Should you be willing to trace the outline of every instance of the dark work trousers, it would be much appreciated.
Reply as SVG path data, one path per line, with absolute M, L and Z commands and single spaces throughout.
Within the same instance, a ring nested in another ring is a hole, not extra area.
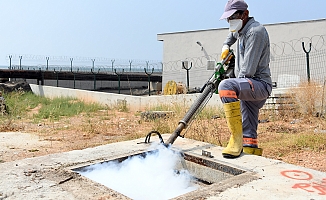
M 272 90 L 272 86 L 262 81 L 256 79 L 250 78 L 230 78 L 228 79 L 224 79 L 219 85 L 218 89 L 222 103 L 227 103 L 234 102 L 240 100 L 241 110 L 242 115 L 243 137 L 257 139 L 257 135 L 258 119 L 259 111 L 264 105 Z M 258 147 L 258 145 L 248 145 L 244 143 L 244 146 Z

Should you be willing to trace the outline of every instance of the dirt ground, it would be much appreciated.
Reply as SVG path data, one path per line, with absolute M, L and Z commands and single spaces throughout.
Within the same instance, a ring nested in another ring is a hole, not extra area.
M 7 132 L 0 133 L 0 162 L 6 162 L 56 153 L 87 148 L 110 143 L 144 137 L 152 130 L 154 126 L 153 122 L 149 121 L 143 120 L 140 113 L 112 111 L 113 110 L 102 110 L 97 113 L 91 114 L 82 114 L 78 116 L 68 118 L 64 118 L 58 121 L 54 121 L 48 120 L 41 123 L 37 123 L 25 120 L 16 121 L 10 126 L 15 128 Z M 281 151 L 289 151 L 290 153 L 283 155 L 277 153 L 271 148 L 266 148 L 264 152 L 263 156 L 274 159 L 281 160 L 285 162 L 321 171 L 326 171 L 326 154 L 325 150 L 318 152 L 307 149 L 303 149 L 296 151 L 289 149 L 284 149 Z M 273 124 L 269 123 L 262 123 L 258 126 L 267 133 L 270 127 L 279 127 L 277 123 L 273 122 Z M 262 140 L 276 140 L 270 136 L 272 135 L 264 134 L 260 136 Z M 224 119 L 215 119 L 214 123 L 218 123 L 225 124 Z M 224 138 L 228 138 L 228 133 L 222 133 Z M 295 129 L 297 125 L 292 123 L 291 128 Z M 37 111 L 37 108 L 30 112 L 31 115 Z
M 89 116 L 82 114 L 78 116 L 67 118 L 62 118 L 61 120 L 57 121 L 46 120 L 41 123 L 36 123 L 32 121 L 22 120 L 7 123 L 13 123 L 6 126 L 14 127 L 13 130 L 8 130 L 8 132 L 0 132 L 0 163 L 38 156 L 75 150 L 83 149 L 100 145 L 143 137 L 150 131 L 151 127 L 144 122 L 139 125 L 140 116 L 131 113 L 121 112 L 100 111 L 92 116 Z M 29 113 L 32 114 L 37 112 L 37 108 Z

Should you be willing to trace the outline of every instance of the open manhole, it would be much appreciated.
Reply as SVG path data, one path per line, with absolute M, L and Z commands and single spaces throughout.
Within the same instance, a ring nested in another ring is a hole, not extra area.
M 252 180 L 256 179 L 253 174 L 243 169 L 226 164 L 215 159 L 196 154 L 176 152 L 170 149 L 165 148 L 122 157 L 115 159 L 95 164 L 72 169 L 75 172 L 95 182 L 99 183 L 132 199 L 185 199 L 200 198 L 220 192 L 235 185 L 241 185 Z

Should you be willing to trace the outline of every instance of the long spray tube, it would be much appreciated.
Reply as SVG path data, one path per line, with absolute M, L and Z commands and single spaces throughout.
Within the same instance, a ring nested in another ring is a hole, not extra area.
M 220 78 L 226 70 L 222 67 L 231 57 L 233 53 L 231 49 L 226 58 L 216 65 L 215 70 L 215 72 L 206 84 L 205 83 L 204 89 L 200 95 L 193 104 L 185 115 L 183 119 L 179 121 L 179 123 L 176 129 L 165 143 L 166 147 L 167 146 L 171 144 L 172 145 L 176 139 L 187 126 L 191 121 L 205 106 L 208 102 L 212 96 L 212 94 L 216 91 L 218 84 L 221 80 Z

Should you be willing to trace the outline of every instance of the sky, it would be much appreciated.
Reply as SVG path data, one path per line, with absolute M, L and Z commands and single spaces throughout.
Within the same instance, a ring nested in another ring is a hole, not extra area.
M 219 19 L 223 12 L 227 0 L 93 0 L 0 0 L 0 65 L 9 66 L 9 55 L 13 56 L 12 60 L 13 64 L 18 64 L 18 57 L 22 56 L 22 64 L 26 60 L 30 60 L 38 64 L 43 57 L 47 56 L 52 57 L 61 56 L 71 58 L 75 57 L 88 58 L 102 58 L 124 60 L 138 60 L 161 61 L 163 54 L 163 43 L 157 40 L 157 34 L 176 32 L 222 28 L 228 27 L 228 22 Z M 326 18 L 326 0 L 246 0 L 249 6 L 250 15 L 263 24 L 308 20 Z

